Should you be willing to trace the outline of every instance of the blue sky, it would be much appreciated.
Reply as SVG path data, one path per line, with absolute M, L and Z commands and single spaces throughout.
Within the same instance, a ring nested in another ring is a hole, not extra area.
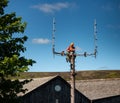
M 98 41 L 97 40 L 98 50 L 98 54 L 96 59 L 93 57 L 77 57 L 76 60 L 76 69 L 77 71 L 88 70 L 120 70 L 120 34 L 120 0 L 10 0 L 10 1 L 7 8 L 5 9 L 7 13 L 16 12 L 17 16 L 21 16 L 23 21 L 27 22 L 27 27 L 25 31 L 24 35 L 27 35 L 29 39 L 28 40 L 25 44 L 24 46 L 25 46 L 27 50 L 23 55 L 27 58 L 31 58 L 37 62 L 37 63 L 32 66 L 29 71 L 42 72 L 47 71 L 57 71 L 59 72 L 64 71 L 68 71 L 70 70 L 69 65 L 70 64 L 65 61 L 65 57 L 59 56 L 55 56 L 55 58 L 53 58 L 52 49 L 52 20 L 54 16 L 56 19 L 55 47 L 56 51 L 60 52 L 64 50 L 66 50 L 67 46 L 72 42 L 74 42 L 77 48 L 76 52 L 79 53 L 84 53 L 85 51 L 89 53 L 93 53 L 94 49 L 94 43 L 93 34 L 94 32 L 93 25 L 95 18 L 97 22 L 97 31 L 98 31 L 97 35 Z

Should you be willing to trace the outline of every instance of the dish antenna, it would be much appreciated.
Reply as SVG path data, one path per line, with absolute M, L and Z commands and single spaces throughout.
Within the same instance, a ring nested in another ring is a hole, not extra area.
M 75 69 L 75 58 L 78 56 L 84 56 L 85 57 L 90 56 L 94 56 L 96 59 L 97 53 L 97 24 L 95 19 L 94 22 L 94 52 L 93 53 L 89 53 L 85 52 L 81 54 L 77 54 L 73 52 L 69 54 L 70 56 L 70 62 L 69 60 L 70 66 L 71 80 L 71 103 L 75 103 L 75 78 L 76 74 Z M 53 20 L 53 24 L 52 39 L 52 50 L 54 57 L 56 55 L 67 56 L 68 54 L 64 51 L 60 52 L 56 52 L 55 49 L 55 37 L 56 27 L 55 29 L 56 22 L 54 17 Z

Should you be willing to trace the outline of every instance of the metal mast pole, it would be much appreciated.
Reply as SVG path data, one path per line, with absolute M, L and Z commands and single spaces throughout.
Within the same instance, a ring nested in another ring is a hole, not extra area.
M 70 65 L 71 71 L 70 70 L 71 75 L 71 103 L 75 103 L 75 78 L 76 74 L 75 69 L 75 55 L 73 53 L 72 56 Z

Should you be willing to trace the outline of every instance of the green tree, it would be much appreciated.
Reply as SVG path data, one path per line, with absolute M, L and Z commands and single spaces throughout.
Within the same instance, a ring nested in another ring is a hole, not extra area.
M 29 80 L 20 81 L 16 79 L 14 80 L 9 79 L 8 76 L 15 76 L 20 75 L 21 71 L 22 72 L 28 71 L 30 65 L 31 67 L 34 62 L 35 64 L 35 61 L 31 59 L 26 59 L 25 57 L 21 56 L 21 53 L 26 51 L 26 49 L 23 45 L 27 39 L 27 36 L 24 35 L 20 36 L 16 36 L 14 35 L 19 33 L 20 35 L 23 34 L 26 26 L 26 22 L 22 22 L 22 18 L 20 17 L 16 17 L 16 13 L 15 12 L 13 13 L 5 14 L 5 8 L 8 4 L 8 0 L 0 0 L 0 103 L 19 103 L 17 94 L 21 92 L 25 92 L 26 90 L 23 89 L 23 85 L 27 83 L 28 81 Z

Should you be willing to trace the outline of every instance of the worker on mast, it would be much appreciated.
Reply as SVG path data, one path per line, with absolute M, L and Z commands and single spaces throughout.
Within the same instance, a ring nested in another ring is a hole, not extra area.
M 66 57 L 66 61 L 69 62 L 70 62 L 71 58 L 71 53 L 75 53 L 75 49 L 73 41 L 69 46 L 66 51 L 67 51 L 66 55 L 67 53 Z

